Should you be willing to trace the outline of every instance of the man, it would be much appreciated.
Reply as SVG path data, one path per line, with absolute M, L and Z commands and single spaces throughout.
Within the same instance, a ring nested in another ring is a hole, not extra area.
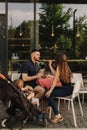
M 45 90 L 43 87 L 42 87 L 38 85 L 37 86 L 36 80 L 41 77 L 43 76 L 43 72 L 38 70 L 40 70 L 40 69 L 38 65 L 38 61 L 40 60 L 40 52 L 37 50 L 32 50 L 30 55 L 30 59 L 28 61 L 23 64 L 22 73 L 22 78 L 24 82 L 25 87 L 27 85 L 28 85 L 32 86 L 35 92 L 36 92 L 36 96 L 34 96 L 40 99 L 44 94 Z

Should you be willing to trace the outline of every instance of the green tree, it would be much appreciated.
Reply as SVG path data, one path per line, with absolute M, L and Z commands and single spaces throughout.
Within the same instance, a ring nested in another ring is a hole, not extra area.
M 15 33 L 15 28 L 14 28 L 11 26 L 9 26 L 8 33 L 8 38 L 13 38 Z
M 30 26 L 29 21 L 25 22 L 27 21 L 23 21 L 17 28 L 16 26 L 15 37 L 18 38 L 20 37 L 20 33 L 22 33 L 22 37 L 25 38 L 29 38 L 30 34 Z
M 40 31 L 39 30 L 40 34 L 40 43 L 41 47 L 44 51 L 43 52 L 45 57 L 47 56 L 47 52 L 49 56 L 49 53 L 51 57 L 52 59 L 52 55 L 54 58 L 54 54 L 57 52 L 55 51 L 64 51 L 66 52 L 71 50 L 71 46 L 72 44 L 70 34 L 71 34 L 69 22 L 70 18 L 72 15 L 72 9 L 70 8 L 65 12 L 63 12 L 63 6 L 60 4 L 42 4 L 40 16 L 40 29 L 39 27 Z M 50 35 L 53 33 L 54 33 L 54 36 Z M 50 50 L 52 53 L 50 54 Z M 47 48 L 49 49 L 46 49 Z
M 77 32 L 76 39 L 76 54 L 77 58 L 85 58 L 87 55 L 87 16 L 83 15 L 85 16 L 80 16 L 76 21 L 76 28 Z

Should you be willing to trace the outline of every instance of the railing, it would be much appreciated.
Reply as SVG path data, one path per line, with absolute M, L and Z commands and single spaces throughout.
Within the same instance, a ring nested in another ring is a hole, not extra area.
M 87 60 L 83 59 L 78 59 L 80 60 L 76 59 L 74 60 L 68 60 L 68 62 L 72 71 L 75 72 L 81 72 L 83 74 L 84 78 L 86 77 L 87 79 Z M 15 59 L 13 60 L 9 60 L 9 69 L 7 70 L 12 71 L 21 71 L 22 63 L 28 60 L 23 60 Z M 47 67 L 47 68 L 48 70 L 48 66 L 47 66 L 48 62 L 47 61 L 49 60 L 47 60 L 43 59 L 45 60 L 40 60 L 40 64 L 43 68 L 44 66 Z

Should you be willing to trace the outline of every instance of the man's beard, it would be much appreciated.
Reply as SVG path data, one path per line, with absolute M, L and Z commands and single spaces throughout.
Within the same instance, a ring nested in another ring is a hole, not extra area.
M 35 57 L 35 61 L 38 62 L 39 60 L 40 59 L 36 59 Z

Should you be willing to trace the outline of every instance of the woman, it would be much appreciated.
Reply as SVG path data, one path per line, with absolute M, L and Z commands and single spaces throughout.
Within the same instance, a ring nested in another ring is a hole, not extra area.
M 58 53 L 55 58 L 56 67 L 56 71 L 55 72 L 52 66 L 50 61 L 49 64 L 49 66 L 51 71 L 53 71 L 54 75 L 54 79 L 53 83 L 51 87 L 46 93 L 46 97 L 48 97 L 48 102 L 49 106 L 51 106 L 53 110 L 55 115 L 54 118 L 51 119 L 52 124 L 53 123 L 57 123 L 64 120 L 63 119 L 63 118 L 58 110 L 55 100 L 55 97 L 59 97 L 63 96 L 62 97 L 71 95 L 73 90 L 73 86 L 71 85 L 71 81 L 72 75 L 71 71 L 67 62 L 67 58 L 66 54 L 62 53 Z M 58 80 L 62 82 L 62 87 L 56 87 L 56 84 Z

